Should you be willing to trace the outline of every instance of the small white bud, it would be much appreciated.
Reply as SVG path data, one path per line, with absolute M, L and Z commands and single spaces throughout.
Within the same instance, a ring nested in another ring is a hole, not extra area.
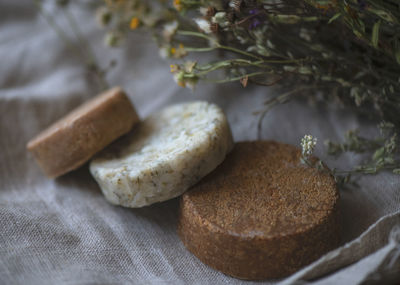
M 213 18 L 212 16 L 212 22 L 217 24 L 222 27 L 226 27 L 230 24 L 229 23 L 226 16 L 226 12 L 219 12 L 215 14 Z
M 178 28 L 178 22 L 176 21 L 174 21 L 164 25 L 162 33 L 164 38 L 168 43 L 175 34 Z
M 202 7 L 200 7 L 199 10 L 200 14 L 204 16 L 206 16 L 208 11 L 208 8 Z
M 209 34 L 211 33 L 210 23 L 206 20 L 201 18 L 198 18 L 194 19 L 194 20 L 199 28 L 199 29 L 203 31 L 204 33 Z

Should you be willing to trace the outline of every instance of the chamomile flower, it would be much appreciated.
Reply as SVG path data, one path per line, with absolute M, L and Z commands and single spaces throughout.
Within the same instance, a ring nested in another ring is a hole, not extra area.
M 178 28 L 178 23 L 177 21 L 173 21 L 164 25 L 162 33 L 163 37 L 164 38 L 166 42 L 170 42 L 172 37 L 174 36 Z

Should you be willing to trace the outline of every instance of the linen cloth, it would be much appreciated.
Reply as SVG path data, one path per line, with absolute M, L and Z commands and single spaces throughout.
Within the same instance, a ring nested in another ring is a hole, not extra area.
M 25 148 L 28 140 L 55 120 L 98 92 L 99 86 L 87 70 L 81 58 L 59 38 L 40 15 L 31 1 L 0 1 L 0 168 L 0 284 L 157 284 L 161 283 L 182 284 L 237 284 L 254 283 L 231 278 L 206 266 L 184 248 L 176 233 L 179 198 L 138 209 L 130 209 L 114 206 L 107 203 L 89 172 L 87 164 L 73 172 L 54 180 L 45 178 Z M 358 182 L 360 186 L 341 189 L 342 230 L 343 245 L 284 280 L 268 280 L 264 284 L 363 284 L 390 284 L 400 280 L 400 177 L 389 173 L 363 177 Z M 261 109 L 264 101 L 277 93 L 274 89 L 252 87 L 244 89 L 237 83 L 221 85 L 200 84 L 194 92 L 178 87 L 172 79 L 167 62 L 158 57 L 158 50 L 150 36 L 140 31 L 135 31 L 121 49 L 111 50 L 102 45 L 103 32 L 96 26 L 92 10 L 83 2 L 73 2 L 70 9 L 78 20 L 80 29 L 91 44 L 102 66 L 114 58 L 119 64 L 106 76 L 110 85 L 120 85 L 125 89 L 142 117 L 170 103 L 197 100 L 205 100 L 216 103 L 224 109 L 231 125 L 235 141 L 257 139 L 257 117 L 252 113 Z M 293 101 L 270 111 L 263 122 L 262 137 L 297 145 L 304 134 L 311 134 L 320 139 L 340 140 L 345 130 L 360 127 L 365 135 L 373 135 L 375 130 L 372 124 L 344 110 L 335 109 L 328 106 L 317 108 L 301 102 Z M 330 166 L 345 169 L 359 162 L 362 157 L 347 155 L 337 161 L 325 156 L 321 142 L 315 152 Z M 49 10 L 63 28 L 69 29 L 64 16 L 51 2 L 44 7 Z

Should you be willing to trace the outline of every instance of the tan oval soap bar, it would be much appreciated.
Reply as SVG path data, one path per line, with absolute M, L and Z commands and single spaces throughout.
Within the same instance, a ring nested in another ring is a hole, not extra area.
M 27 144 L 27 148 L 33 155 L 41 168 L 48 177 L 56 177 L 66 173 L 77 168 L 86 162 L 96 153 L 122 135 L 128 132 L 139 119 L 135 109 L 126 95 L 118 86 L 100 94 L 78 107 L 62 118 L 40 133 Z
M 339 245 L 338 194 L 334 179 L 328 174 L 300 163 L 300 150 L 290 145 L 270 141 L 238 142 L 232 151 L 218 168 L 182 196 L 178 230 L 180 236 L 186 248 L 206 264 L 229 275 L 243 279 L 265 279 L 286 277 Z

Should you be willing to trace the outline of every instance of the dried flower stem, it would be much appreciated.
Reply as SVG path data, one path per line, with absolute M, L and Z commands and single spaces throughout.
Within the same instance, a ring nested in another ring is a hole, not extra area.
M 289 91 L 279 95 L 265 102 L 264 105 L 266 106 L 264 110 L 253 113 L 255 114 L 259 114 L 259 117 L 257 125 L 257 135 L 258 139 L 262 139 L 262 124 L 267 113 L 274 107 L 279 104 L 282 104 L 290 100 L 291 96 L 302 92 L 308 90 L 317 90 L 319 86 L 301 86 Z
M 172 2 L 135 0 L 114 1 L 108 0 L 104 8 L 109 16 L 104 24 L 108 25 L 113 45 L 118 44 L 118 39 L 131 31 L 133 17 L 137 17 L 134 27 L 150 28 L 155 34 L 162 56 L 180 59 L 191 53 L 210 53 L 224 58 L 204 63 L 188 60 L 172 66 L 171 71 L 179 86 L 193 88 L 200 79 L 219 83 L 239 81 L 245 88 L 250 82 L 266 86 L 277 83 L 286 90 L 297 87 L 271 99 L 259 113 L 258 136 L 261 137 L 262 122 L 268 111 L 274 106 L 286 102 L 298 93 L 312 101 L 322 101 L 330 104 L 339 102 L 360 114 L 367 114 L 376 121 L 386 121 L 392 123 L 391 135 L 384 135 L 378 139 L 363 138 L 357 134 L 347 137 L 344 143 L 331 143 L 327 146 L 339 153 L 348 151 L 370 153 L 370 159 L 353 170 L 335 173 L 375 173 L 380 170 L 390 169 L 395 173 L 400 173 L 400 144 L 396 135 L 400 128 L 400 37 L 400 9 L 396 0 L 337 1 L 333 0 L 253 0 L 231 1 L 209 0 L 177 0 Z M 221 78 L 215 79 L 210 75 L 216 72 Z M 224 76 L 221 71 L 226 71 Z
M 36 7 L 49 25 L 64 42 L 70 48 L 86 61 L 87 69 L 97 78 L 101 91 L 106 89 L 110 87 L 105 78 L 106 70 L 100 69 L 98 62 L 94 53 L 90 45 L 87 40 L 83 37 L 82 33 L 79 28 L 74 16 L 68 8 L 69 7 L 64 7 L 61 10 L 68 22 L 71 29 L 79 44 L 75 44 L 67 35 L 67 34 L 63 29 L 59 27 L 53 16 L 44 9 L 41 0 L 35 0 L 35 5 Z

